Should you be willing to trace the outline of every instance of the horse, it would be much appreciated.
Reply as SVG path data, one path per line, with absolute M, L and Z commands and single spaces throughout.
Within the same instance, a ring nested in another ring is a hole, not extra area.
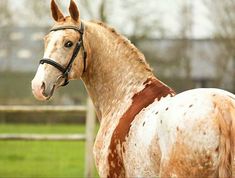
M 93 153 L 97 169 L 100 177 L 114 178 L 133 177 L 174 177 L 183 178 L 208 177 L 213 178 L 232 177 L 232 167 L 234 151 L 235 133 L 235 95 L 227 91 L 211 88 L 192 89 L 176 94 L 172 89 L 155 77 L 143 54 L 126 38 L 119 34 L 116 30 L 101 22 L 81 20 L 79 11 L 75 2 L 71 0 L 69 7 L 69 16 L 64 16 L 55 1 L 51 0 L 51 7 L 52 16 L 55 22 L 51 30 L 45 37 L 45 50 L 32 83 L 32 92 L 38 100 L 49 100 L 57 88 L 67 85 L 70 80 L 82 80 L 93 102 L 100 125 L 94 145 Z

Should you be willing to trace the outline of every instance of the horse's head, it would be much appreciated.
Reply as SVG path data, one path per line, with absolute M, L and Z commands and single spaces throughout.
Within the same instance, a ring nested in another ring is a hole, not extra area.
M 32 82 L 32 91 L 35 97 L 40 100 L 44 100 L 48 99 L 52 96 L 55 89 L 68 83 L 68 80 L 80 78 L 86 68 L 86 53 L 83 42 L 83 38 L 84 26 L 81 22 L 78 9 L 74 1 L 71 0 L 69 8 L 70 16 L 64 17 L 61 11 L 56 4 L 54 0 L 51 0 L 51 10 L 55 23 L 50 32 L 44 39 L 45 43 L 45 47 L 43 59 L 41 60 L 36 74 Z

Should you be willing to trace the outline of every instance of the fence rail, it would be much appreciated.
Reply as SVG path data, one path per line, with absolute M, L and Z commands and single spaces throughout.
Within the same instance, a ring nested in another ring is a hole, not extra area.
M 94 175 L 94 164 L 92 150 L 95 134 L 95 124 L 96 120 L 94 108 L 92 103 L 90 99 L 88 99 L 87 102 L 87 106 L 32 106 L 10 105 L 0 105 L 0 113 L 15 113 L 13 112 L 27 113 L 32 112 L 36 113 L 55 112 L 76 112 L 80 114 L 82 114 L 86 116 L 86 130 L 85 134 L 16 134 L 18 133 L 10 134 L 0 134 L 0 140 L 19 140 L 40 141 L 38 140 L 45 141 L 84 141 L 86 142 L 86 146 L 85 151 L 86 149 L 85 158 L 85 164 L 84 177 L 93 177 Z
M 50 135 L 46 134 L 0 134 L 0 140 L 22 140 L 39 141 L 85 141 L 86 139 L 86 138 L 85 134 L 48 134 Z
M 52 105 L 48 106 L 43 105 L 41 106 L 29 106 L 23 105 L 25 106 L 19 105 L 0 105 L 0 112 L 10 113 L 15 112 L 77 112 L 85 114 L 87 110 L 87 107 L 85 106 L 50 106 Z

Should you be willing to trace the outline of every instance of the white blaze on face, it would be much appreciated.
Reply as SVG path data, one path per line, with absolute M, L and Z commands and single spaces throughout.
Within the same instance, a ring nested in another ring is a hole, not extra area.
M 44 91 L 42 86 L 44 81 L 44 83 L 45 83 L 47 79 L 45 74 L 46 70 L 45 66 L 44 64 L 40 64 L 38 68 L 35 76 L 33 80 L 32 81 L 32 91 L 35 97 L 40 100 L 44 100 L 47 98 L 43 95 L 43 91 Z M 53 50 L 54 50 L 56 42 L 58 41 L 63 34 L 63 31 L 58 31 L 54 32 L 50 32 L 53 33 L 50 37 L 50 39 L 45 50 L 43 58 L 51 58 Z
M 33 80 L 32 81 L 32 92 L 37 99 L 39 100 L 43 100 L 47 99 L 43 96 L 43 89 L 42 84 L 43 86 L 45 72 L 44 67 L 44 65 L 40 64 L 38 68 L 37 72 Z
M 50 39 L 47 45 L 47 49 L 46 47 L 43 58 L 51 58 L 52 53 L 53 51 L 56 47 L 55 45 L 58 40 L 63 36 L 64 32 L 63 30 L 60 31 L 59 29 L 59 31 L 51 32 L 52 36 L 51 34 Z M 61 44 L 61 48 L 63 45 L 64 44 Z
M 44 80 L 45 72 L 45 68 L 44 70 L 45 66 L 41 64 L 40 64 L 37 70 L 36 74 L 34 78 L 35 79 L 40 82 L 42 82 Z

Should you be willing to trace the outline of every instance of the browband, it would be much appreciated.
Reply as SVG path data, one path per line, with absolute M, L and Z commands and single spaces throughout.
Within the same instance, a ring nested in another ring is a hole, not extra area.
M 50 32 L 53 31 L 64 30 L 68 29 L 72 29 L 79 32 L 79 33 L 83 34 L 84 32 L 84 28 L 83 23 L 81 23 L 81 27 L 79 28 L 76 26 L 71 26 L 73 25 L 69 26 L 58 26 L 51 29 Z

